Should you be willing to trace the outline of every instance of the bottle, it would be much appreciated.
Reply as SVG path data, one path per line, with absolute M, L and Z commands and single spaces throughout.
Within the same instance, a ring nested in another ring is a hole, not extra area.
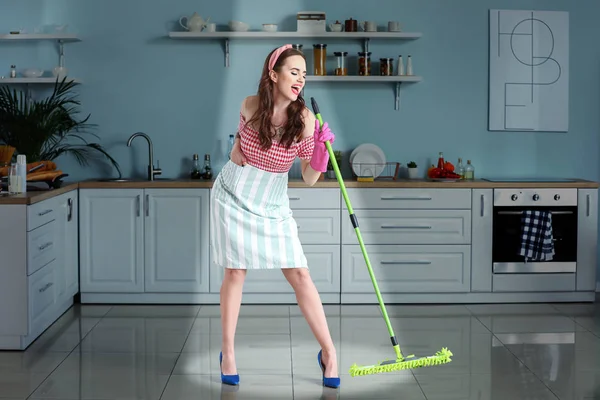
M 201 178 L 201 174 L 198 154 L 194 154 L 193 157 L 193 162 L 191 171 L 190 176 L 191 179 L 199 179 Z
M 460 177 L 460 179 L 465 179 L 465 168 L 462 162 L 462 158 L 458 158 L 458 162 L 456 168 L 456 172 Z
M 233 149 L 234 143 L 234 135 L 229 135 L 228 152 L 228 158 L 231 159 L 231 154 Z
M 442 169 L 444 168 L 445 161 L 442 152 L 439 152 L 438 162 L 437 164 L 437 168 Z
M 465 180 L 474 180 L 474 168 L 472 164 L 471 165 L 471 160 L 467 160 L 467 164 L 465 168 Z
M 10 76 L 12 78 L 16 78 L 16 67 L 15 65 L 11 65 Z
M 412 59 L 410 55 L 408 55 L 407 60 L 407 68 L 406 75 L 413 75 L 413 70 Z
M 201 176 L 205 179 L 208 180 L 212 179 L 212 171 L 210 159 L 210 154 L 205 154 L 204 161 L 203 175 Z
M 402 55 L 399 55 L 398 60 L 398 75 L 400 76 L 405 75 L 404 65 L 402 57 Z

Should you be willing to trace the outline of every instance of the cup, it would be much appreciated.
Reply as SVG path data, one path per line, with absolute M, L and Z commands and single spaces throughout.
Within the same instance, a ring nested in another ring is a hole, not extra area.
M 362 23 L 362 27 L 365 32 L 376 32 L 377 30 L 377 23 L 374 21 L 365 21 Z
M 18 174 L 17 164 L 13 162 L 9 168 L 8 175 L 8 190 L 9 194 L 17 194 L 21 192 L 20 177 Z
M 208 32 L 216 32 L 216 23 L 208 23 L 206 26 L 205 31 Z
M 393 32 L 398 32 L 401 30 L 400 25 L 398 21 L 389 21 L 388 24 L 388 31 Z

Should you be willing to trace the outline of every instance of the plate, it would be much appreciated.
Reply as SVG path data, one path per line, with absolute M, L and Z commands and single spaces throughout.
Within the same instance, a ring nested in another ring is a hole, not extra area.
M 359 146 L 351 153 L 350 160 L 353 172 L 358 176 L 371 176 L 375 178 L 381 175 L 385 169 L 386 158 L 382 149 L 375 145 L 367 143 Z

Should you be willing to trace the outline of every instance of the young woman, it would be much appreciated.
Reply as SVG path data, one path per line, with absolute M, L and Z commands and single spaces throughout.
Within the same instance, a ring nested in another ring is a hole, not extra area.
M 339 387 L 336 351 L 332 341 L 320 297 L 309 274 L 307 263 L 297 232 L 297 226 L 290 209 L 287 193 L 288 173 L 296 157 L 300 157 L 303 180 L 311 187 L 326 169 L 329 156 L 324 142 L 328 140 L 333 144 L 334 136 L 325 122 L 321 129 L 318 121 L 306 106 L 300 94 L 305 84 L 306 62 L 303 53 L 286 44 L 272 51 L 265 60 L 257 95 L 245 98 L 241 105 L 240 121 L 230 161 L 226 164 L 215 180 L 211 196 L 211 232 L 214 262 L 225 269 L 220 295 L 220 303 L 222 330 L 222 345 L 220 357 L 222 383 L 237 385 L 239 381 L 234 354 L 234 339 L 241 302 L 244 280 L 248 269 L 281 269 L 285 277 L 294 289 L 299 306 L 321 348 L 317 355 L 317 360 L 322 372 L 323 385 L 331 387 Z

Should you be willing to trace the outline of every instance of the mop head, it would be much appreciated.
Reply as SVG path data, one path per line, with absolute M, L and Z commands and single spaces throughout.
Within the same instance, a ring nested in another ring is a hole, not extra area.
M 402 359 L 384 361 L 378 364 L 369 366 L 359 366 L 355 364 L 352 365 L 349 371 L 351 376 L 358 376 L 375 374 L 410 369 L 433 366 L 444 364 L 451 362 L 452 352 L 446 348 L 443 348 L 433 356 L 418 358 L 414 358 L 414 354 Z

